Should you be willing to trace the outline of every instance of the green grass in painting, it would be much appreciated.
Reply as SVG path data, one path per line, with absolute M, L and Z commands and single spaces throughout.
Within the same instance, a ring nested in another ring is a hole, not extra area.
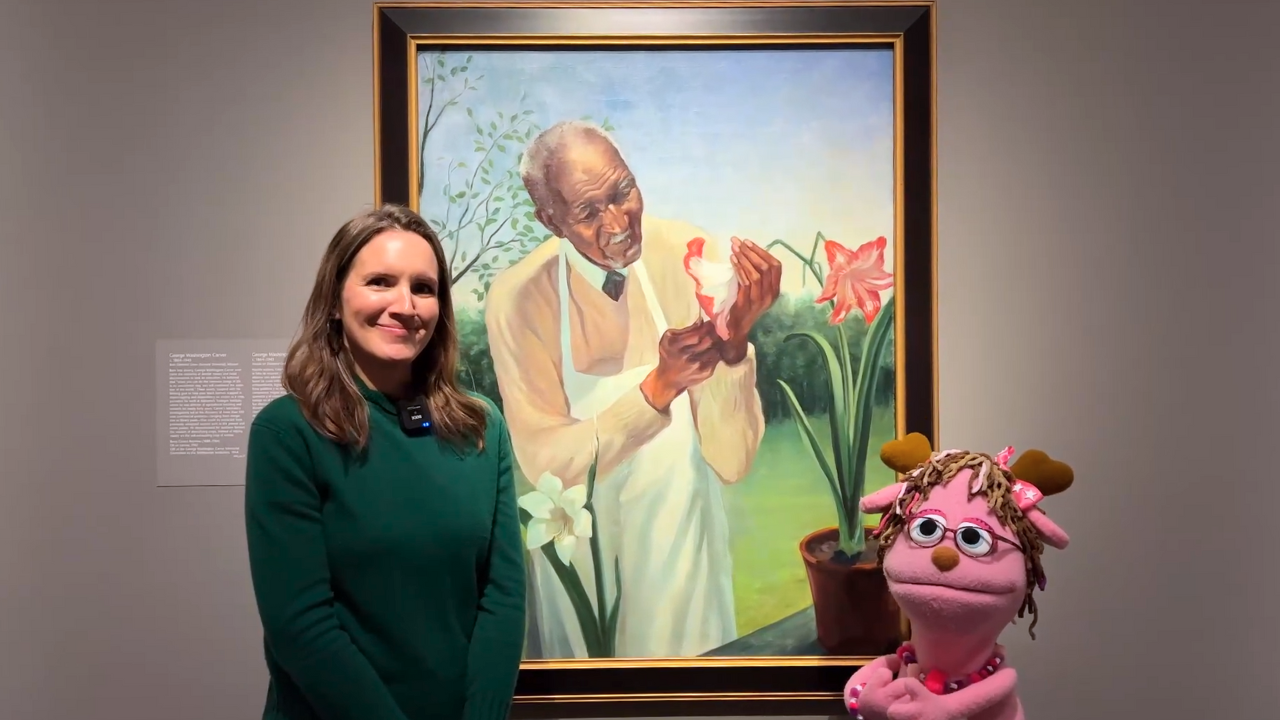
M 750 474 L 737 484 L 725 486 L 724 495 L 731 533 L 738 632 L 744 635 L 779 620 L 812 604 L 806 572 L 798 547 L 802 537 L 816 530 L 837 524 L 830 489 L 791 420 L 783 420 L 769 424 Z M 877 408 L 868 453 L 866 494 L 893 482 L 894 474 L 879 461 L 879 447 L 894 436 L 892 413 L 886 408 Z M 809 419 L 826 452 L 830 452 L 830 432 L 826 415 Z M 523 494 L 533 488 L 517 471 L 517 492 Z M 878 516 L 867 516 L 863 524 L 878 523 Z

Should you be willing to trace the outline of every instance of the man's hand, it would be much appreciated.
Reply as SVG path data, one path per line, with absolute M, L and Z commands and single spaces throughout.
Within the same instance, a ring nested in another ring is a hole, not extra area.
M 713 324 L 704 320 L 700 320 L 685 328 L 666 330 L 659 342 L 659 359 L 657 367 L 645 378 L 640 387 L 647 401 L 657 410 L 664 412 L 679 394 L 709 378 L 721 359 L 721 351 Z
M 780 261 L 770 253 L 750 241 L 733 237 L 730 261 L 734 266 L 739 285 L 737 297 L 729 313 L 728 322 L 729 337 L 720 346 L 721 359 L 731 365 L 740 362 L 746 357 L 749 332 L 755 323 L 769 309 L 779 296 L 782 267 Z

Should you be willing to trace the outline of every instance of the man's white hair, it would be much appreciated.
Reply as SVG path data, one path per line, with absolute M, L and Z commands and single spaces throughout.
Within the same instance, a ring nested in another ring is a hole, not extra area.
M 621 149 L 608 132 L 598 125 L 586 121 L 569 120 L 555 123 L 537 135 L 526 147 L 522 155 L 519 169 L 522 181 L 536 207 L 550 210 L 550 199 L 547 177 L 549 170 L 565 148 L 576 140 L 592 136 L 605 140 L 625 162 Z

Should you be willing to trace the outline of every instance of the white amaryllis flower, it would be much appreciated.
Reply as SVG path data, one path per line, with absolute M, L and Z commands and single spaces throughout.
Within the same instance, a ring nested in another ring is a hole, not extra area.
M 684 263 L 685 271 L 695 282 L 695 295 L 703 312 L 715 325 L 716 330 L 722 339 L 728 339 L 728 331 L 727 324 L 729 312 L 737 298 L 739 284 L 734 267 L 728 262 L 721 263 L 708 261 L 703 257 L 706 241 L 703 237 L 696 237 L 688 242 Z
M 565 490 L 562 481 L 554 475 L 544 472 L 539 479 L 535 489 L 519 498 L 518 505 L 528 511 L 532 517 L 527 527 L 526 548 L 535 549 L 553 541 L 555 552 L 566 565 L 570 564 L 578 538 L 590 538 L 592 534 L 592 516 L 584 507 L 586 500 L 586 486 L 578 485 Z

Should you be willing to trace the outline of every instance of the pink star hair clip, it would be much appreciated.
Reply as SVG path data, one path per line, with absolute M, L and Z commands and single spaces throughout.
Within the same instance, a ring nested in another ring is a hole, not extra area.
M 1016 478 L 1011 487 L 1016 504 L 1024 513 L 1030 508 L 1036 506 L 1044 496 L 1039 489 L 1029 482 Z M 997 454 L 995 459 L 1004 471 L 1011 471 L 1008 462 L 1015 452 L 1013 446 L 1007 446 Z

